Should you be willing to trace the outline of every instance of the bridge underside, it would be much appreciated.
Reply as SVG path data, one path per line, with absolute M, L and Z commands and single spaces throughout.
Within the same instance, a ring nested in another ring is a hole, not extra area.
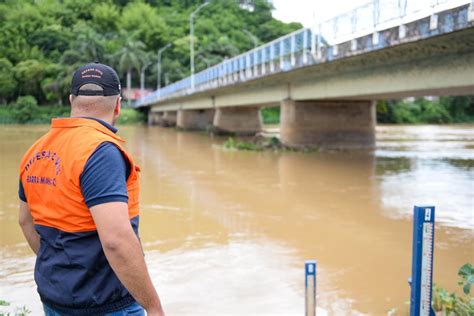
M 215 110 L 214 123 L 217 127 L 229 117 L 236 121 L 230 123 L 229 119 L 222 130 L 238 133 L 240 128 L 247 123 L 248 131 L 255 132 L 259 130 L 259 115 L 256 107 L 282 105 L 281 117 L 282 141 L 290 145 L 301 146 L 319 145 L 333 147 L 373 146 L 375 118 L 373 100 L 382 99 L 394 99 L 413 96 L 440 95 L 474 95 L 474 27 L 464 30 L 380 50 L 302 68 L 289 72 L 248 81 L 230 86 L 166 100 L 150 107 L 151 115 L 158 117 L 164 112 L 163 119 L 170 112 L 211 109 Z M 160 120 L 151 118 L 152 123 Z

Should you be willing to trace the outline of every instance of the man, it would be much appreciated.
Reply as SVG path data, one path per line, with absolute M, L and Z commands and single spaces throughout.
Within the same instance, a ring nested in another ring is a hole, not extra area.
M 148 273 L 138 235 L 139 207 L 138 203 L 139 183 L 139 168 L 121 144 L 125 142 L 114 134 L 118 131 L 113 126 L 119 117 L 121 103 L 119 78 L 112 68 L 103 64 L 93 63 L 79 68 L 73 75 L 70 99 L 71 107 L 71 117 L 53 119 L 51 129 L 27 151 L 20 164 L 20 200 L 19 223 L 30 246 L 37 256 L 35 268 L 35 279 L 46 315 L 144 315 L 144 308 L 149 316 L 164 316 L 159 298 Z

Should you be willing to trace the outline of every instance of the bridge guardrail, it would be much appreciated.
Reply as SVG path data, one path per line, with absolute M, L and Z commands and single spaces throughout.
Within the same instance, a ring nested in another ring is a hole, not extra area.
M 317 23 L 311 28 L 304 28 L 291 33 L 239 55 L 225 60 L 194 75 L 195 88 L 191 88 L 191 76 L 164 87 L 142 98 L 134 103 L 135 107 L 151 104 L 167 98 L 185 95 L 257 78 L 268 74 L 288 71 L 310 64 L 322 62 L 322 51 L 330 49 L 336 55 L 338 44 L 371 34 L 376 35 L 378 31 L 408 23 L 425 17 L 434 16 L 439 12 L 465 5 L 470 4 L 470 10 L 474 10 L 474 0 L 373 0 L 348 12 L 325 21 Z M 374 36 L 374 42 L 379 41 Z

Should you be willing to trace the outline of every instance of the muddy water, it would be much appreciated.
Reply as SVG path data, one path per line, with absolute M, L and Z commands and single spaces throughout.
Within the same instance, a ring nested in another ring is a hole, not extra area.
M 182 132 L 156 127 L 123 127 L 119 133 L 128 141 L 127 145 L 142 168 L 141 221 L 141 236 L 151 273 L 169 315 L 304 315 L 304 291 L 303 264 L 306 259 L 316 259 L 318 263 L 318 315 L 384 315 L 395 307 L 397 315 L 406 315 L 409 292 L 407 281 L 411 271 L 412 211 L 413 204 L 434 204 L 437 208 L 434 281 L 450 290 L 457 289 L 457 270 L 464 263 L 474 261 L 474 126 L 378 126 L 377 131 L 377 150 L 368 152 L 276 153 L 270 152 L 240 152 L 225 150 L 219 146 L 224 139 L 211 138 L 199 133 Z M 0 129 L 1 162 L 0 177 L 0 298 L 12 302 L 12 307 L 26 305 L 37 315 L 41 310 L 32 277 L 34 259 L 17 226 L 17 170 L 20 157 L 30 144 L 46 130 L 45 126 L 24 127 L 3 125 Z

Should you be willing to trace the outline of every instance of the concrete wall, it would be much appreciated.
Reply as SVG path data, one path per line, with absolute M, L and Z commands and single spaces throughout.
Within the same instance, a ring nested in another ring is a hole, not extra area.
M 295 147 L 316 147 L 314 146 L 329 148 L 370 148 L 375 146 L 375 126 L 376 120 L 375 105 L 374 101 L 304 101 L 284 100 L 281 106 L 281 125 L 280 130 L 282 143 Z

